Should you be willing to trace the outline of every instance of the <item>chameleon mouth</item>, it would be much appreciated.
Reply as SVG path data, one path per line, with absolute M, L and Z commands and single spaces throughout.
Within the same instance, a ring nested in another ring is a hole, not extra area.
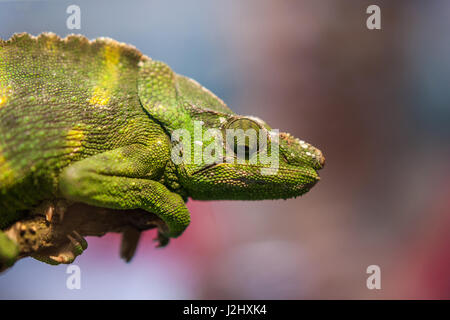
M 209 165 L 208 165 L 194 172 L 193 174 L 196 175 L 209 170 L 210 169 L 218 165 L 219 164 L 214 163 Z
M 227 163 L 214 163 L 209 165 L 208 165 L 194 172 L 193 175 L 201 174 L 210 170 L 218 166 L 226 164 Z M 306 173 L 302 170 L 293 168 L 277 168 L 278 171 L 291 172 L 291 173 L 300 174 L 304 174 Z M 315 172 L 315 175 L 309 174 L 306 175 L 309 177 L 315 179 L 315 181 L 313 181 L 314 184 L 319 181 L 320 181 L 320 177 L 318 172 L 317 171 L 321 169 L 310 168 Z M 253 165 L 248 165 L 251 166 L 255 166 Z

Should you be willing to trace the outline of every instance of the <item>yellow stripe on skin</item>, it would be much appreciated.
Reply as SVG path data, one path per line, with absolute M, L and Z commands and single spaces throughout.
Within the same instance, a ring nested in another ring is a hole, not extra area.
M 12 94 L 12 90 L 11 86 L 8 86 L 4 87 L 3 88 L 1 78 L 0 81 L 0 108 L 6 105 L 6 104 L 8 100 Z
M 0 50 L 0 108 L 6 105 L 7 102 L 11 96 L 13 92 L 12 87 L 9 85 L 7 80 L 8 74 L 4 69 L 3 66 L 4 61 L 2 55 L 2 50 Z
M 0 146 L 0 183 L 1 187 L 6 187 L 13 184 L 15 179 L 15 175 L 8 162 L 2 154 L 2 151 Z
M 109 103 L 112 93 L 118 82 L 119 72 L 120 48 L 117 46 L 109 44 L 106 44 L 103 50 L 103 63 L 104 67 L 101 71 L 101 76 L 97 85 L 94 87 L 92 96 L 88 102 L 92 105 L 96 105 L 105 106 Z
M 71 129 L 67 132 L 66 139 L 67 145 L 71 150 L 71 155 L 73 155 L 79 151 L 81 150 L 82 144 L 82 143 L 85 138 L 84 132 L 76 127 Z

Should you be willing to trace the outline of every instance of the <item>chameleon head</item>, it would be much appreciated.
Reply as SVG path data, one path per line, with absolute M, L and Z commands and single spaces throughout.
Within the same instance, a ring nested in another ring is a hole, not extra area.
M 276 199 L 296 197 L 305 193 L 315 185 L 319 179 L 317 172 L 324 164 L 324 158 L 321 152 L 309 144 L 297 139 L 286 133 L 277 134 L 263 121 L 257 118 L 236 115 L 221 99 L 192 79 L 176 74 L 164 63 L 152 60 L 145 60 L 140 63 L 138 86 L 140 100 L 143 107 L 153 119 L 157 120 L 172 137 L 171 159 L 176 169 L 177 181 L 191 198 L 209 200 L 219 199 L 242 200 Z
M 222 139 L 203 139 L 202 144 L 195 140 L 191 146 L 191 150 L 201 149 L 203 157 L 200 162 L 192 157 L 190 163 L 179 166 L 180 182 L 192 198 L 205 200 L 222 199 L 258 200 L 267 199 L 285 199 L 302 195 L 311 189 L 320 180 L 317 170 L 323 168 L 325 159 L 321 151 L 313 146 L 286 133 L 279 133 L 273 130 L 264 122 L 257 118 L 232 115 L 221 119 L 219 129 Z M 215 162 L 211 162 L 211 154 L 215 155 Z

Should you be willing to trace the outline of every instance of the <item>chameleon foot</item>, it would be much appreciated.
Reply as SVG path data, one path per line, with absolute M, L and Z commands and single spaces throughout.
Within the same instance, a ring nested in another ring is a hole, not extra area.
M 52 252 L 51 254 L 47 255 L 33 255 L 32 257 L 36 259 L 52 265 L 63 264 L 69 264 L 73 262 L 77 256 L 81 254 L 87 247 L 88 245 L 86 241 L 79 233 L 74 230 L 69 234 L 67 235 L 68 241 L 65 245 L 58 249 L 56 253 Z

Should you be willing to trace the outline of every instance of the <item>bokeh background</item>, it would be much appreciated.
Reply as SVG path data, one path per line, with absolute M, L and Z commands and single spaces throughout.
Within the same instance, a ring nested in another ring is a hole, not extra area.
M 88 238 L 89 249 L 75 261 L 81 268 L 81 290 L 66 289 L 66 266 L 49 266 L 28 258 L 20 261 L 10 270 L 0 276 L 0 298 L 113 299 L 229 299 L 308 299 L 450 298 L 450 89 L 450 1 L 314 1 L 238 0 L 216 1 L 0 1 L 0 38 L 7 39 L 16 32 L 29 32 L 35 35 L 48 30 L 63 36 L 73 32 L 66 28 L 66 8 L 72 3 L 81 7 L 81 30 L 74 30 L 91 38 L 106 36 L 132 44 L 152 58 L 165 61 L 177 72 L 194 78 L 226 101 L 236 113 L 256 115 L 282 131 L 286 131 L 319 147 L 328 159 L 320 183 L 303 197 L 294 200 L 247 202 L 234 201 L 211 202 L 189 201 L 193 222 L 183 236 L 175 240 L 165 249 L 154 249 L 155 230 L 145 233 L 133 261 L 127 265 L 118 256 L 120 236 L 113 233 L 102 238 Z M 381 6 L 382 30 L 366 29 L 366 9 L 371 3 Z M 368 290 L 366 268 L 373 263 L 381 268 L 381 290 Z

